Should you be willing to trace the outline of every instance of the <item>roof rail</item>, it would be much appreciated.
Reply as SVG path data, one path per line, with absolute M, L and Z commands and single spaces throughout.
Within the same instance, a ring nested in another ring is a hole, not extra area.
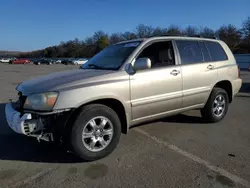
M 219 39 L 217 37 L 213 36 L 209 36 L 195 35 L 175 35 L 163 34 L 158 36 L 164 36 L 179 37 L 195 37 L 202 38 L 215 39 Z M 154 37 L 158 37 L 156 36 L 151 36 L 148 38 Z

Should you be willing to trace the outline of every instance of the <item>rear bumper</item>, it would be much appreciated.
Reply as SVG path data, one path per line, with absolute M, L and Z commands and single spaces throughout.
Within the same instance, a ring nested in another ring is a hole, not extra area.
M 242 79 L 238 78 L 238 79 L 232 81 L 233 95 L 234 96 L 239 92 L 242 86 Z

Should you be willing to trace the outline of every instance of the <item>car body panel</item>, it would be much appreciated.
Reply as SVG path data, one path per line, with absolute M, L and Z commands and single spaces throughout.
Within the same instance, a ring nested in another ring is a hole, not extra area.
M 17 87 L 17 90 L 21 91 L 25 95 L 33 94 L 34 93 L 39 93 L 49 91 L 58 91 L 65 90 L 65 88 L 71 89 L 71 87 L 77 86 L 82 87 L 84 84 L 95 81 L 91 78 L 114 72 L 115 71 L 103 70 L 90 70 L 77 69 L 75 70 L 65 71 L 54 73 L 49 74 L 44 76 L 38 77 L 34 79 L 28 80 L 24 82 Z
M 212 89 L 215 84 L 216 84 L 218 80 L 218 76 L 217 72 L 216 65 L 217 64 L 213 63 L 214 68 L 210 70 L 210 69 L 206 68 L 212 63 L 198 63 L 196 64 L 182 65 L 181 68 L 182 77 L 183 81 L 183 100 L 182 107 L 186 107 L 194 105 L 202 104 L 203 105 L 205 104 Z
M 136 121 L 136 119 L 141 119 L 151 115 L 154 115 L 180 108 L 182 101 L 182 79 L 181 74 L 174 76 L 170 74 L 174 70 L 180 71 L 180 67 L 176 66 L 170 66 L 172 67 L 154 69 L 150 70 L 150 69 L 142 71 L 137 72 L 133 75 L 130 76 L 131 97 L 132 113 L 133 121 Z

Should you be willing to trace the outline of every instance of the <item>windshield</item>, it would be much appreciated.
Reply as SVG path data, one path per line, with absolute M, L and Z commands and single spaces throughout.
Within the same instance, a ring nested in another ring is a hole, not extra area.
M 128 57 L 135 49 L 141 42 L 142 41 L 137 41 L 135 42 L 131 42 L 119 44 L 114 45 L 107 47 L 101 51 L 93 57 L 92 58 L 88 60 L 88 62 L 81 66 L 81 68 L 86 69 L 105 69 L 118 70 Z

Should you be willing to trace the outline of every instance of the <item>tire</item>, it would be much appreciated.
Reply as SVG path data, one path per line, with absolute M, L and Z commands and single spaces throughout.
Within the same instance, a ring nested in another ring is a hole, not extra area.
M 109 155 L 116 147 L 119 142 L 121 133 L 121 124 L 120 120 L 118 116 L 114 110 L 104 105 L 98 104 L 91 104 L 84 107 L 83 108 L 80 113 L 73 125 L 70 137 L 70 142 L 73 152 L 78 156 L 85 161 L 92 161 L 100 159 L 105 157 Z M 95 123 L 97 124 L 97 128 L 100 128 L 101 125 L 98 125 L 98 118 L 106 118 L 107 122 L 103 128 L 103 133 L 101 129 L 97 131 L 92 131 L 92 126 L 89 122 L 94 119 Z M 89 129 L 87 134 L 91 134 L 91 138 L 87 138 L 83 139 L 82 134 L 88 129 Z M 98 151 L 94 151 L 90 148 L 91 142 L 92 144 L 92 139 L 97 139 L 98 141 L 94 144 L 94 149 Z M 98 139 L 107 140 L 106 146 L 102 146 L 100 141 Z M 112 129 L 108 127 L 113 127 L 113 128 L 112 136 L 104 134 L 108 132 Z M 94 137 L 93 134 L 97 134 L 101 134 L 105 135 L 98 135 L 101 137 Z M 97 147 L 101 147 L 101 149 Z
M 208 122 L 213 123 L 221 121 L 225 116 L 227 113 L 229 104 L 229 100 L 227 92 L 223 89 L 221 88 L 214 88 L 211 93 L 207 102 L 203 109 L 201 109 L 201 114 L 204 119 Z M 222 105 L 223 103 L 224 100 L 224 105 Z

